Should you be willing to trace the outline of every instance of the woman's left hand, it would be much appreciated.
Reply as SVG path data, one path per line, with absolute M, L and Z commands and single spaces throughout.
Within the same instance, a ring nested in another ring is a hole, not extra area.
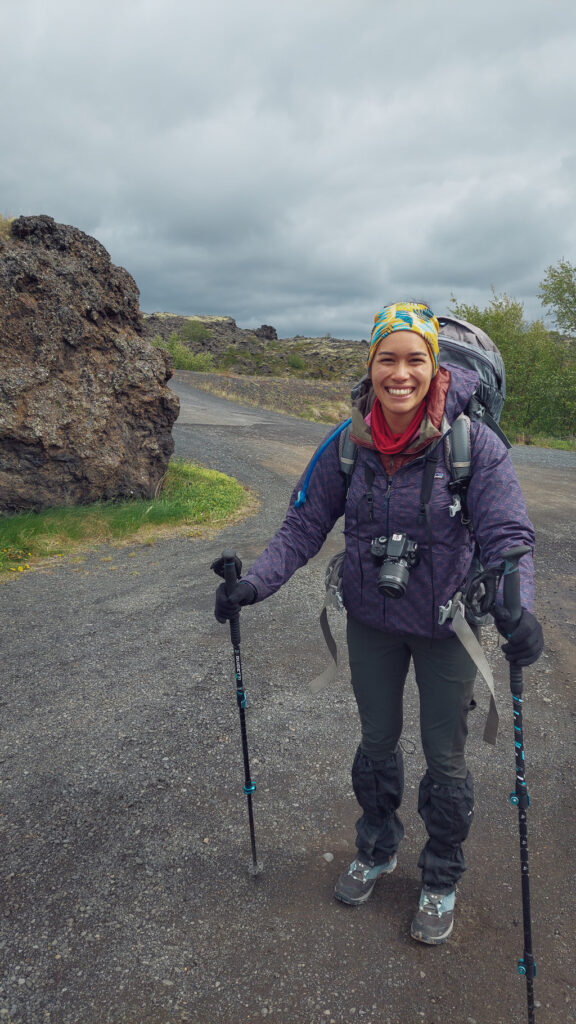
M 522 667 L 528 666 L 536 662 L 542 653 L 544 641 L 542 627 L 538 621 L 532 613 L 523 608 L 521 616 L 513 630 L 510 629 L 510 613 L 504 606 L 496 605 L 493 612 L 496 626 L 501 635 L 509 642 L 502 645 L 502 650 L 508 660 Z

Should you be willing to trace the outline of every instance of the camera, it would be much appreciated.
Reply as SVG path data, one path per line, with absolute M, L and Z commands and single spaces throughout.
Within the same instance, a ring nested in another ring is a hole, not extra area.
M 417 565 L 420 559 L 417 542 L 410 540 L 405 533 L 396 533 L 388 537 L 379 537 L 372 539 L 370 547 L 371 555 L 380 568 L 377 586 L 379 591 L 383 596 L 397 598 L 401 597 L 405 594 L 408 581 L 410 569 Z

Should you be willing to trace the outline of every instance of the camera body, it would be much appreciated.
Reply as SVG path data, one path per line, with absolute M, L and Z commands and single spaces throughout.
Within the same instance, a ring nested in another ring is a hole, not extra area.
M 395 533 L 388 537 L 379 537 L 372 539 L 370 547 L 371 555 L 380 568 L 377 586 L 380 593 L 386 597 L 398 598 L 404 596 L 409 578 L 410 569 L 417 565 L 420 559 L 418 543 L 409 539 L 405 533 Z

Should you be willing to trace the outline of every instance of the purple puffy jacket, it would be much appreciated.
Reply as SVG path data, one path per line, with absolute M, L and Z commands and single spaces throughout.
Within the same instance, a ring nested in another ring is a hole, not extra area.
M 343 514 L 346 552 L 343 569 L 343 594 L 345 607 L 353 617 L 375 629 L 439 638 L 454 635 L 450 622 L 438 625 L 439 610 L 463 584 L 471 565 L 474 543 L 459 514 L 451 516 L 448 511 L 453 499 L 448 487 L 450 476 L 441 442 L 430 502 L 432 545 L 426 523 L 419 514 L 424 457 L 418 457 L 388 478 L 376 450 L 360 446 L 348 493 L 340 465 L 337 438 L 322 453 L 313 471 L 304 506 L 294 507 L 305 473 L 294 490 L 284 522 L 261 555 L 242 577 L 256 587 L 258 602 L 272 595 L 303 565 L 318 553 L 328 533 Z M 500 564 L 503 551 L 518 545 L 534 546 L 534 531 L 508 451 L 490 428 L 481 423 L 471 422 L 471 478 L 466 501 L 484 566 Z M 379 569 L 369 552 L 372 538 L 403 532 L 419 545 L 420 563 L 411 569 L 405 595 L 399 598 L 384 598 L 377 589 Z M 463 411 L 479 380 L 474 372 L 450 366 L 451 380 L 445 407 L 445 417 L 449 425 Z M 521 598 L 523 607 L 533 610 L 533 554 L 528 554 L 520 562 Z

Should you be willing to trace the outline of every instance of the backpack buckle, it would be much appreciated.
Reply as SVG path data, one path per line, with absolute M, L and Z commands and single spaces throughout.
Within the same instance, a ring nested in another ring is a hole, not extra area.
M 454 494 L 452 503 L 449 507 L 449 511 L 450 517 L 455 517 L 458 513 L 462 511 L 462 505 L 460 495 L 456 493 Z
M 458 607 L 461 603 L 462 599 L 462 592 L 458 591 L 446 604 L 439 607 L 438 624 L 441 625 L 454 618 Z

